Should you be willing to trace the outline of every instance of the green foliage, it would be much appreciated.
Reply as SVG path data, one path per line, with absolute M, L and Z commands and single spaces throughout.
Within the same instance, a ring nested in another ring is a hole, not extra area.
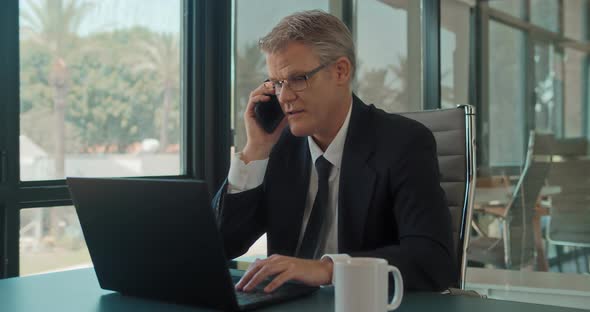
M 138 64 L 150 64 L 146 57 L 146 50 L 139 48 L 143 42 L 159 43 L 163 35 L 138 27 L 136 28 L 94 34 L 75 40 L 77 46 L 66 53 L 64 58 L 68 65 L 68 90 L 66 102 L 66 151 L 70 153 L 83 151 L 96 146 L 113 146 L 122 153 L 128 145 L 149 138 L 157 138 L 161 136 L 160 130 L 165 89 L 172 89 L 166 128 L 166 136 L 174 139 L 171 143 L 177 143 L 180 136 L 179 97 L 180 58 L 171 59 L 166 56 L 161 58 L 172 64 L 176 63 L 175 68 L 165 68 L 166 72 L 162 72 L 162 64 L 158 64 L 153 70 L 137 70 Z M 55 92 L 50 83 L 50 71 L 55 54 L 45 46 L 32 39 L 21 40 L 21 131 L 47 150 L 52 151 L 53 140 L 50 133 L 54 128 L 51 117 Z M 174 41 L 175 49 L 179 51 L 178 41 Z
M 235 110 L 234 114 L 235 126 L 237 130 L 234 145 L 236 146 L 236 150 L 240 150 L 246 143 L 246 132 L 244 126 L 244 122 L 243 115 L 246 109 L 250 92 L 259 86 L 267 77 L 265 60 L 264 56 L 258 47 L 257 43 L 250 43 L 240 47 L 236 50 L 237 57 L 236 57 L 235 102 Z
M 397 64 L 391 64 L 381 68 L 373 68 L 366 70 L 362 70 L 362 64 L 359 64 L 357 71 L 359 75 L 357 92 L 361 99 L 366 103 L 372 103 L 381 108 L 389 112 L 396 112 L 407 111 L 412 104 L 408 102 L 408 88 L 407 84 L 408 70 L 407 57 L 398 56 Z

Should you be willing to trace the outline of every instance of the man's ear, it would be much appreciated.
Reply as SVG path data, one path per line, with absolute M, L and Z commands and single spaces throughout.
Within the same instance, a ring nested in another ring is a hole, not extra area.
M 347 57 L 342 56 L 336 60 L 334 65 L 335 69 L 336 77 L 338 84 L 343 84 L 341 85 L 349 84 L 351 79 L 352 79 L 351 75 L 352 71 L 352 65 L 350 61 Z

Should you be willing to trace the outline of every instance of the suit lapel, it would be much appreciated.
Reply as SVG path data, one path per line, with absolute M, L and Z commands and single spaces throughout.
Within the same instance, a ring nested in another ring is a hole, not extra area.
M 362 246 L 363 237 L 368 209 L 369 209 L 373 192 L 376 175 L 374 169 L 369 166 L 369 160 L 374 151 L 374 139 L 376 135 L 372 126 L 372 106 L 367 106 L 353 94 L 353 104 L 350 123 L 344 147 L 340 177 L 338 217 L 338 244 L 339 252 L 345 252 L 359 250 Z

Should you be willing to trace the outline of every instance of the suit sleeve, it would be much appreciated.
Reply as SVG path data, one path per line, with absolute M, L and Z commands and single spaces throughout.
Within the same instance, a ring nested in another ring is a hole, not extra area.
M 266 232 L 266 218 L 264 202 L 264 188 L 262 184 L 255 188 L 233 194 L 227 193 L 228 185 L 227 179 L 221 187 L 213 199 L 212 204 L 217 221 L 219 230 L 223 239 L 226 256 L 229 260 L 235 258 L 247 252 L 249 248 L 262 234 Z
M 351 252 L 350 256 L 367 256 L 387 259 L 390 264 L 399 268 L 404 279 L 404 285 L 407 290 L 438 291 L 443 290 L 457 283 L 457 276 L 452 235 L 450 211 L 447 206 L 444 192 L 440 186 L 438 162 L 436 154 L 436 144 L 432 133 L 426 128 L 418 127 L 411 141 L 406 147 L 401 166 L 393 166 L 401 169 L 389 173 L 391 184 L 390 192 L 394 199 L 393 214 L 398 228 L 399 245 L 392 245 L 369 251 L 357 252 Z

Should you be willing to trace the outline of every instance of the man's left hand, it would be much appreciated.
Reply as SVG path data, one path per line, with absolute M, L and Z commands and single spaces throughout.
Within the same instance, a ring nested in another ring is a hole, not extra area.
M 288 281 L 293 280 L 298 281 L 310 286 L 318 286 L 332 283 L 332 276 L 333 264 L 331 260 L 327 259 L 323 260 L 310 260 L 277 255 L 273 255 L 268 258 L 263 260 L 258 259 L 250 265 L 248 269 L 236 286 L 236 290 L 248 292 L 252 290 L 268 277 L 274 276 L 274 279 L 263 290 L 268 293 L 273 291 Z

